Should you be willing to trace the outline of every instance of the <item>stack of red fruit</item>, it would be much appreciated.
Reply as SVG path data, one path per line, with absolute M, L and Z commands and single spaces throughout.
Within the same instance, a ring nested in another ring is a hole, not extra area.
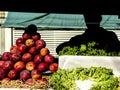
M 0 79 L 3 80 L 14 80 L 18 79 L 23 80 L 26 82 L 30 82 L 34 79 L 35 80 L 39 80 L 37 81 L 44 80 L 45 82 L 45 77 L 44 79 L 42 78 L 43 72 L 48 71 L 54 72 L 57 71 L 58 67 L 58 63 L 57 63 L 55 58 L 52 54 L 51 55 L 49 50 L 46 46 L 46 42 L 42 39 L 41 38 L 41 34 L 36 31 L 33 32 L 35 33 L 24 32 L 21 37 L 17 38 L 16 43 L 15 45 L 11 46 L 10 51 L 8 52 L 4 52 L 0 61 Z

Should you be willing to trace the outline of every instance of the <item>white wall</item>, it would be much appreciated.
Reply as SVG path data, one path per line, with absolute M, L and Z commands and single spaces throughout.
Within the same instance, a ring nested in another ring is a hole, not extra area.
M 5 51 L 9 51 L 12 44 L 11 41 L 12 40 L 11 31 L 13 29 L 9 28 L 5 28 Z
M 5 30 L 4 29 L 0 27 L 0 54 L 2 54 L 4 52 L 5 48 Z

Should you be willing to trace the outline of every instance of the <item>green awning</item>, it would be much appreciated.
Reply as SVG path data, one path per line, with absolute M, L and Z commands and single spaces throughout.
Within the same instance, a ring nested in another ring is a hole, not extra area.
M 2 25 L 2 27 L 10 27 L 19 28 L 23 28 L 31 24 L 35 24 L 37 27 L 42 28 L 53 28 L 51 29 L 55 28 L 60 29 L 65 28 L 63 29 L 67 28 L 76 29 L 86 28 L 86 25 L 84 20 L 84 16 L 81 14 L 66 14 L 50 13 L 36 13 L 20 12 L 8 12 L 5 22 Z M 101 24 L 102 27 L 108 29 L 120 29 L 120 18 L 119 20 L 118 15 L 102 15 L 102 19 Z

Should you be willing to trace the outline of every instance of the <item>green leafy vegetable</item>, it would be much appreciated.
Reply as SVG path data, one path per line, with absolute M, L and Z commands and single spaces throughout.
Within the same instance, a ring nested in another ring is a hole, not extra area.
M 112 69 L 108 69 L 104 67 L 92 67 L 88 68 L 78 67 L 80 68 L 75 68 L 71 70 L 69 69 L 61 69 L 59 68 L 56 73 L 55 71 L 50 78 L 50 84 L 54 90 L 78 90 L 80 89 L 76 86 L 75 81 L 76 80 L 88 80 L 88 79 L 93 81 L 97 83 L 94 83 L 90 89 L 91 90 L 117 90 L 118 84 L 118 78 L 114 76 L 113 71 Z
M 67 46 L 62 49 L 59 53 L 59 56 L 64 55 L 77 55 L 90 56 L 120 56 L 120 52 L 116 53 L 118 52 L 106 52 L 106 50 L 104 49 L 98 49 L 94 47 L 98 44 L 97 43 L 93 41 L 94 42 L 89 42 L 86 44 L 81 44 L 80 47 L 75 46 L 73 47 Z

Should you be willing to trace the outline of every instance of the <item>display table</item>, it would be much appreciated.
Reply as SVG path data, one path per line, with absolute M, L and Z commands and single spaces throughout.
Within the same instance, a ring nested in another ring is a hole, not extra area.
M 120 76 L 120 64 L 119 66 L 120 62 L 120 57 L 116 56 L 74 56 L 69 55 L 65 56 L 60 56 L 59 59 L 59 68 L 66 69 L 70 69 L 78 67 L 85 67 L 96 66 L 100 66 L 113 69 L 113 71 L 116 76 Z

